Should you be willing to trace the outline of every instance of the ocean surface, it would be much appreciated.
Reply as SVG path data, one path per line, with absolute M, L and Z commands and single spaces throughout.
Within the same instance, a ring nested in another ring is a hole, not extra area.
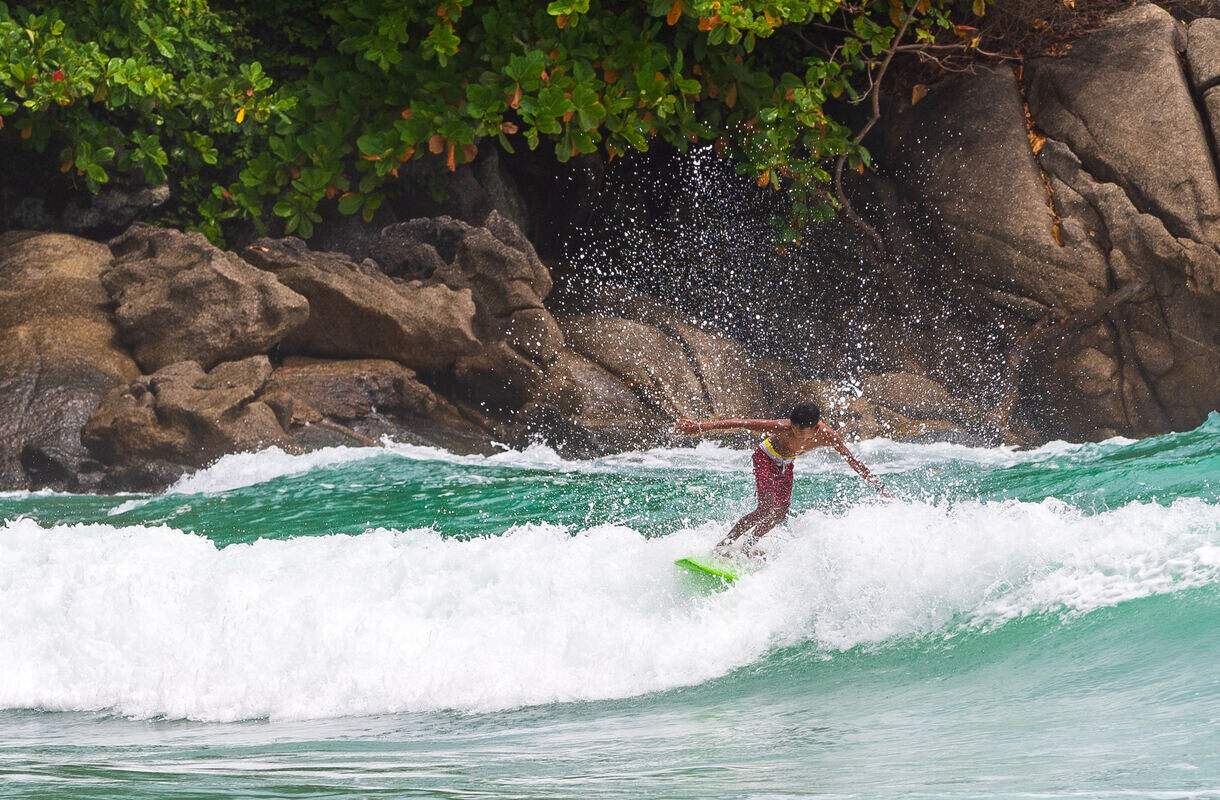
M 724 590 L 692 582 L 672 562 L 708 550 L 752 504 L 750 453 L 705 442 L 588 461 L 566 461 L 544 447 L 475 458 L 412 446 L 230 456 L 157 495 L 83 496 L 28 492 L 0 498 L 0 797 L 151 798 L 1220 798 L 1220 414 L 1197 430 L 1140 441 L 1050 445 L 1027 451 L 869 441 L 853 447 L 900 499 L 882 502 L 836 456 L 814 453 L 798 461 L 792 517 L 769 538 L 768 564 Z

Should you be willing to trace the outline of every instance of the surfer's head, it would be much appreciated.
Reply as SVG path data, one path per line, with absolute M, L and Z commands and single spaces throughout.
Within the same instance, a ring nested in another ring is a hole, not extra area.
M 796 404 L 790 413 L 789 419 L 794 427 L 802 427 L 807 428 L 816 427 L 820 420 L 820 410 L 817 404 L 811 401 L 804 401 Z

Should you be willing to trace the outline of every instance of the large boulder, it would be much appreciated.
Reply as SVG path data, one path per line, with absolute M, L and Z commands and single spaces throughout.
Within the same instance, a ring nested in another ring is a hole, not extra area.
M 436 280 L 456 290 L 469 290 L 478 309 L 479 333 L 484 340 L 491 341 L 504 338 L 514 316 L 520 312 L 543 310 L 544 300 L 552 288 L 550 275 L 523 234 L 514 225 L 493 211 L 482 225 L 477 227 L 448 217 L 424 218 L 389 226 L 382 231 L 381 239 L 372 256 L 388 275 Z
M 1060 215 L 1088 227 L 1106 259 L 1108 289 L 1145 284 L 1149 289 L 1109 313 L 1104 321 L 1051 349 L 1051 358 L 1034 362 L 1029 386 L 1044 397 L 1063 397 L 1049 409 L 1071 436 L 1102 437 L 1116 432 L 1139 435 L 1194 428 L 1220 403 L 1220 342 L 1215 334 L 1220 313 L 1220 194 L 1207 133 L 1179 59 L 1187 45 L 1185 29 L 1160 8 L 1146 4 L 1114 16 L 1105 28 L 1079 44 L 1063 59 L 1036 59 L 1028 67 L 1030 113 L 1047 140 L 1038 156 L 1059 201 Z M 1214 29 L 1203 23 L 1191 43 L 1189 63 L 1197 81 L 1211 82 Z
M 353 421 L 377 414 L 399 417 L 428 417 L 436 411 L 439 402 L 432 390 L 418 381 L 415 372 L 393 361 L 372 359 L 332 360 L 291 357 L 272 373 L 265 387 L 262 399 L 275 406 L 271 399 L 278 395 L 286 395 L 316 411 L 319 416 L 344 421 Z M 293 408 L 281 399 L 278 403 L 281 407 Z
M 253 268 L 232 253 L 217 249 L 200 234 L 179 232 L 138 223 L 109 243 L 115 259 L 101 278 L 116 306 L 115 317 L 125 342 L 129 344 L 139 365 L 148 373 L 179 361 L 193 360 L 206 369 L 223 361 L 234 360 L 265 352 L 307 319 L 309 311 L 305 298 L 285 286 L 265 271 Z
M 613 375 L 634 393 L 650 414 L 661 418 L 692 417 L 707 417 L 712 413 L 702 384 L 682 348 L 681 344 L 651 325 L 618 318 L 589 315 L 561 316 L 558 321 L 570 346 L 586 359 L 600 366 Z
M 309 318 L 286 338 L 281 349 L 284 353 L 318 357 L 391 359 L 416 370 L 440 370 L 450 367 L 457 359 L 478 349 L 480 344 L 474 329 L 476 312 L 470 289 L 454 289 L 432 280 L 395 281 L 375 268 L 359 266 L 342 254 L 313 252 L 297 238 L 277 239 L 263 238 L 243 250 L 242 257 L 258 268 L 272 272 L 282 282 L 309 299 Z
M 919 104 L 897 103 L 874 156 L 889 167 L 910 207 L 898 212 L 923 218 L 938 247 L 923 248 L 964 328 L 979 320 L 994 327 L 976 352 L 884 368 L 936 378 L 959 398 L 965 390 L 984 406 L 1006 402 L 1006 351 L 1036 323 L 1064 322 L 1036 339 L 1022 369 L 1015 422 L 1032 424 L 1042 437 L 1099 438 L 1115 434 L 1145 435 L 1196 427 L 1220 402 L 1220 353 L 1215 333 L 1220 306 L 1220 196 L 1207 134 L 1180 59 L 1188 44 L 1184 27 L 1151 3 L 1120 13 L 1061 57 L 1032 59 L 1020 72 L 1001 67 L 951 79 L 933 88 Z M 1201 92 L 1215 83 L 1216 26 L 1201 21 L 1192 27 L 1187 63 Z M 983 408 L 948 417 L 963 423 Z M 1106 302 L 1121 291 L 1126 299 L 1113 308 Z
M 1026 67 L 1030 113 L 1038 126 L 1048 137 L 1066 144 L 1095 179 L 1120 186 L 1136 207 L 1159 218 L 1174 237 L 1185 237 L 1213 246 L 1220 244 L 1220 194 L 1206 131 L 1183 72 L 1180 54 L 1188 48 L 1186 28 L 1160 7 L 1147 3 L 1111 17 L 1104 28 L 1077 43 L 1066 57 L 1033 59 Z M 1199 56 L 1195 65 L 1203 70 Z
M 273 371 L 266 356 L 255 356 L 240 361 L 223 363 L 207 371 L 194 361 L 176 363 L 111 390 L 83 430 L 82 439 L 96 457 L 108 467 L 103 487 L 113 489 L 159 489 L 189 470 L 204 466 L 228 453 L 259 450 L 271 446 L 291 446 L 271 407 L 257 398 Z
M 12 232 L 0 235 L 0 490 L 49 488 L 87 491 L 100 478 L 99 465 L 91 459 L 80 439 L 81 428 L 97 408 L 103 396 L 117 384 L 125 384 L 139 375 L 139 368 L 122 347 L 108 313 L 110 300 L 99 278 L 112 259 L 107 246 L 68 235 Z

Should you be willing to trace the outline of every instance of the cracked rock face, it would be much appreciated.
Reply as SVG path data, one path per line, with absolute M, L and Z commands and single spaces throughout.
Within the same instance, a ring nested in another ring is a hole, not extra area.
M 995 313 L 1013 338 L 1041 318 L 1064 319 L 1099 307 L 1122 288 L 1147 284 L 1147 289 L 1066 337 L 1052 337 L 1030 356 L 1020 384 L 1022 414 L 1045 436 L 1076 439 L 1153 434 L 1196 427 L 1220 402 L 1220 200 L 1207 97 L 1220 77 L 1220 20 L 1200 20 L 1187 29 L 1157 6 L 1143 5 L 1114 16 L 1103 29 L 1076 43 L 1067 56 L 1030 60 L 1021 74 L 1002 67 L 944 82 L 915 107 L 906 106 L 885 133 L 885 158 L 900 169 L 902 186 L 926 212 L 938 240 L 971 292 Z M 1026 112 L 1034 135 L 1026 135 Z

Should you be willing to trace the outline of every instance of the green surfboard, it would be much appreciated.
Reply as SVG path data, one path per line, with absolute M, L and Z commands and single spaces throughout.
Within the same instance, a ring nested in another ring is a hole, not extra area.
M 739 565 L 727 559 L 709 556 L 705 557 L 696 556 L 677 559 L 674 564 L 698 575 L 718 578 L 726 583 L 733 583 L 744 571 Z

